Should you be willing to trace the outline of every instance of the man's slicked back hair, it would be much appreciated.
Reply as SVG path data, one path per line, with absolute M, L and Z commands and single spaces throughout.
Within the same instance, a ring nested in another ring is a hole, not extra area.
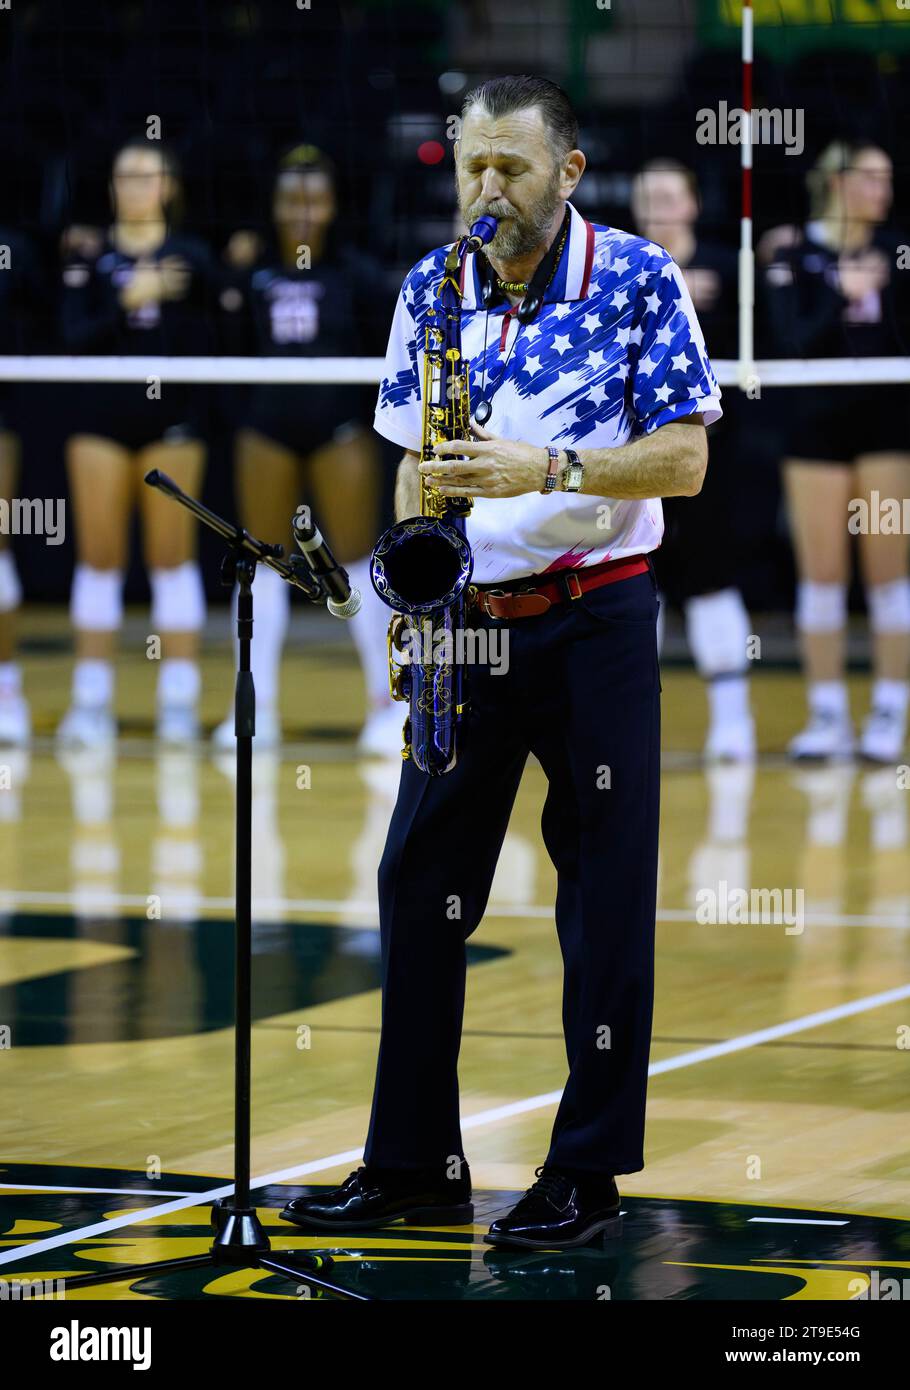
M 566 93 L 556 84 L 545 78 L 526 75 L 493 78 L 472 89 L 465 98 L 462 108 L 463 119 L 474 105 L 478 106 L 494 119 L 524 109 L 538 107 L 553 139 L 555 151 L 561 161 L 571 149 L 577 148 L 578 132 L 577 119 Z

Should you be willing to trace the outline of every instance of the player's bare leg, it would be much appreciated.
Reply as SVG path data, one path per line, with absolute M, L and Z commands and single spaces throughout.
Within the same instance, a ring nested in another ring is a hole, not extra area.
M 187 743 L 198 736 L 198 703 L 201 683 L 198 665 L 199 640 L 206 613 L 204 590 L 196 554 L 197 524 L 186 508 L 175 508 L 171 500 L 142 481 L 148 471 L 156 468 L 168 474 L 185 491 L 197 497 L 201 489 L 205 460 L 204 446 L 195 440 L 176 444 L 153 444 L 137 453 L 134 478 L 142 520 L 144 557 L 152 594 L 149 636 L 160 639 L 152 654 L 158 662 L 156 733 L 170 743 Z
M 906 735 L 910 665 L 910 542 L 900 522 L 902 503 L 910 494 L 910 453 L 880 454 L 861 456 L 857 461 L 857 496 L 865 500 L 870 524 L 859 532 L 860 558 L 873 648 L 873 680 L 871 708 L 861 736 L 860 751 L 873 761 L 894 762 L 901 757 Z M 890 499 L 897 518 L 886 511 Z
M 404 709 L 389 696 L 386 635 L 390 610 L 376 596 L 370 577 L 370 551 L 377 538 L 380 497 L 379 455 L 375 442 L 364 430 L 354 428 L 310 457 L 307 474 L 314 507 L 338 559 L 348 570 L 352 585 L 360 591 L 363 603 L 350 625 L 364 674 L 367 700 L 367 717 L 358 742 L 362 753 L 399 757 Z
M 291 546 L 293 542 L 290 521 L 298 504 L 305 500 L 301 495 L 301 461 L 295 452 L 252 429 L 239 430 L 235 446 L 235 486 L 241 524 L 261 540 Z M 290 586 L 266 566 L 257 566 L 254 593 L 255 639 L 250 653 L 256 696 L 256 725 L 255 748 L 261 749 L 281 743 L 279 700 L 281 655 L 290 615 Z M 213 738 L 217 747 L 230 748 L 234 739 L 234 719 L 232 710 L 214 732 Z M 232 603 L 232 627 L 236 624 L 236 591 Z
M 807 759 L 849 756 L 855 747 L 845 677 L 846 628 L 846 605 L 850 568 L 848 505 L 856 486 L 854 471 L 841 463 L 788 459 L 784 466 L 785 489 L 798 573 L 796 620 L 807 690 L 810 717 L 807 727 L 791 741 L 787 749 L 792 758 Z
M 29 741 L 31 729 L 28 705 L 22 690 L 20 667 L 16 661 L 18 613 L 21 602 L 21 586 L 9 537 L 0 530 L 0 744 L 24 745 Z M 17 435 L 3 430 L 0 434 L 0 499 L 8 503 L 13 497 L 19 472 L 19 441 Z
M 71 437 L 65 449 L 76 547 L 76 561 L 70 603 L 76 659 L 73 674 L 71 704 L 58 729 L 58 739 L 67 745 L 94 746 L 111 741 L 117 735 L 114 711 L 114 655 L 117 636 L 122 620 L 122 586 L 126 565 L 132 497 L 131 454 L 123 447 L 99 436 L 81 435 Z

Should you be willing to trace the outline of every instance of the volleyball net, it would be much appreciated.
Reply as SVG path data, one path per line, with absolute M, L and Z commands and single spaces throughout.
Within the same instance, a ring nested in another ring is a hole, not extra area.
M 315 357 L 311 358 L 206 356 L 180 357 L 25 355 L 0 357 L 0 381 L 43 383 L 146 383 L 150 382 L 221 385 L 378 385 L 383 375 L 382 357 Z M 760 384 L 772 387 L 863 385 L 910 383 L 910 357 L 857 357 L 770 359 L 750 362 L 746 359 L 712 359 L 712 367 L 722 388 L 740 388 L 746 368 Z

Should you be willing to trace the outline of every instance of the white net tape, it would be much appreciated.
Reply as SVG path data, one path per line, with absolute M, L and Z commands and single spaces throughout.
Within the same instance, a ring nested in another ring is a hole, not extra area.
M 88 357 L 39 355 L 0 357 L 0 381 L 67 382 L 162 382 L 212 384 L 377 384 L 382 377 L 383 359 L 350 357 L 299 358 L 257 357 Z M 871 385 L 910 381 L 910 357 L 827 358 L 823 359 L 772 359 L 749 364 L 745 377 L 764 386 Z M 745 369 L 737 360 L 716 360 L 712 364 L 721 387 L 738 387 Z

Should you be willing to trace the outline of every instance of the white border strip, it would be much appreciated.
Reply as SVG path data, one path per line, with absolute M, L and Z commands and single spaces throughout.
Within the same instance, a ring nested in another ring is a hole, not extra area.
M 648 1070 L 649 1076 L 655 1076 L 757 1046 L 766 1041 L 811 1029 L 844 1017 L 849 1017 L 910 997 L 910 983 L 897 988 L 840 1005 L 652 1064 Z M 114 1231 L 196 1206 L 203 1206 L 232 1193 L 234 1184 L 225 1184 L 205 1192 L 194 1193 L 140 1212 L 134 1212 L 48 1237 L 0 1253 L 0 1266 L 96 1236 L 107 1236 Z M 462 1130 L 469 1130 L 556 1104 L 561 1099 L 562 1091 L 553 1091 L 469 1115 L 462 1120 Z M 251 1181 L 253 1190 L 349 1163 L 363 1161 L 361 1147 L 273 1172 Z M 112 1282 L 117 1271 L 112 1267 Z

